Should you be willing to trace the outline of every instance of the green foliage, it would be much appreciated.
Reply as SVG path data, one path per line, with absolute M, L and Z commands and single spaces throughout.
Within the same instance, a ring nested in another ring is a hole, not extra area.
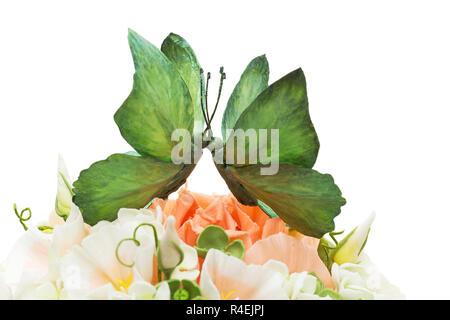
M 201 232 L 197 239 L 197 244 L 196 248 L 197 252 L 200 257 L 205 258 L 208 250 L 213 249 L 219 250 L 227 254 L 231 255 L 240 259 L 243 259 L 245 252 L 245 248 L 242 240 L 238 239 L 230 243 L 230 240 L 224 229 L 219 226 L 214 225 L 210 225 L 205 228 Z

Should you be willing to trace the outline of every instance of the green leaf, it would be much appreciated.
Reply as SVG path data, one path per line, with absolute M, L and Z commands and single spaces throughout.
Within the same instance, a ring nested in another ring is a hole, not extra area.
M 245 131 L 248 129 L 257 129 L 258 141 L 266 141 L 265 138 L 260 139 L 258 129 L 267 129 L 268 134 L 267 149 L 268 157 L 271 157 L 271 147 L 272 149 L 270 129 L 279 129 L 279 163 L 293 164 L 301 168 L 312 168 L 316 160 L 319 148 L 319 141 L 309 114 L 305 77 L 301 69 L 297 69 L 272 84 L 259 95 L 241 115 L 233 129 L 241 129 Z M 246 161 L 248 161 L 249 143 L 246 138 Z M 235 154 L 237 145 L 235 142 Z
M 325 286 L 321 279 L 319 278 L 315 272 L 310 272 L 308 273 L 316 278 L 316 288 L 314 294 L 323 297 L 329 296 L 331 299 L 336 300 L 342 300 L 342 297 L 335 291 L 331 289 L 325 287 Z
M 324 263 L 327 267 L 330 272 L 332 267 L 334 255 L 335 255 L 336 249 L 334 245 L 324 237 L 322 237 L 319 242 L 319 244 L 317 250 L 318 254 L 320 258 Z
M 182 279 L 181 282 L 183 289 L 185 289 L 189 294 L 189 298 L 190 300 L 194 299 L 199 296 L 201 296 L 201 291 L 199 287 L 196 282 L 186 279 Z
M 144 156 L 150 156 L 170 162 L 172 148 L 179 142 L 171 141 L 172 132 L 176 129 L 186 129 L 192 133 L 193 129 L 193 102 L 187 86 L 175 67 L 163 53 L 150 43 L 130 29 L 128 39 L 134 62 L 135 70 L 133 86 L 131 93 L 116 113 L 114 118 L 124 139 L 140 154 Z
M 275 211 L 278 215 L 282 219 L 291 227 L 306 235 L 318 238 L 335 229 L 333 219 L 341 212 L 341 206 L 345 204 L 345 199 L 341 197 L 341 192 L 335 184 L 331 175 L 323 174 L 311 169 L 304 169 L 288 164 L 280 164 L 279 170 L 276 175 L 260 175 L 261 165 L 256 165 L 236 168 L 231 166 L 226 167 L 225 171 L 253 197 L 262 201 Z
M 83 218 L 86 223 L 93 225 L 102 220 L 114 221 L 120 208 L 142 208 L 151 200 L 156 197 L 165 198 L 172 192 L 179 188 L 193 169 L 195 165 L 177 165 L 165 162 L 152 157 L 142 157 L 124 154 L 114 154 L 105 160 L 94 163 L 91 167 L 81 172 L 79 178 L 74 184 L 74 196 L 73 200 L 83 211 Z
M 229 253 L 230 254 L 235 257 L 240 258 L 238 259 L 243 259 L 245 255 L 245 247 L 243 241 L 239 239 L 237 239 L 232 242 L 225 248 L 225 252 Z
M 197 239 L 197 247 L 201 249 L 206 249 L 208 250 L 213 248 L 219 250 L 224 250 L 229 242 L 229 238 L 224 229 L 219 226 L 214 225 L 210 225 L 205 227 L 200 234 Z
M 328 288 L 324 288 L 323 290 L 318 293 L 318 294 L 320 297 L 324 297 L 329 296 L 331 299 L 336 300 L 343 300 L 342 296 L 337 292 L 333 290 Z
M 227 141 L 226 129 L 233 129 L 238 119 L 242 113 L 268 85 L 269 73 L 269 64 L 264 54 L 255 58 L 250 62 L 241 76 L 228 101 L 222 120 L 222 131 L 223 141 Z
M 177 69 L 189 89 L 190 95 L 191 95 L 194 107 L 194 120 L 202 122 L 202 127 L 197 129 L 203 130 L 204 118 L 201 108 L 200 81 L 200 65 L 193 50 L 185 39 L 178 35 L 171 32 L 162 43 L 161 50 Z

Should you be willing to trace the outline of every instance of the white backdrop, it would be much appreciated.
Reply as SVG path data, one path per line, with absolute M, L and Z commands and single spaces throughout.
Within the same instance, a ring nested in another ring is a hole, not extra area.
M 447 243 L 447 234 L 450 224 L 449 208 L 450 154 L 449 150 L 450 78 L 449 6 L 443 1 L 294 1 L 230 1 L 151 1 L 41 2 L 28 1 L 0 2 L 0 261 L 5 258 L 15 239 L 23 232 L 11 209 L 13 204 L 32 207 L 35 223 L 46 218 L 54 203 L 56 184 L 56 163 L 58 153 L 63 153 L 74 181 L 81 170 L 113 153 L 132 150 L 121 137 L 112 116 L 131 90 L 133 66 L 127 42 L 127 27 L 131 28 L 158 46 L 169 32 L 179 33 L 190 42 L 204 68 L 213 72 L 211 87 L 216 90 L 218 68 L 223 65 L 227 74 L 223 96 L 227 99 L 244 68 L 253 57 L 266 53 L 271 67 L 271 82 L 301 65 L 306 75 L 311 115 L 321 142 L 321 149 L 315 168 L 333 175 L 348 202 L 337 220 L 337 229 L 351 229 L 372 211 L 377 213 L 366 251 L 382 272 L 410 298 L 449 298 L 450 277 L 446 275 L 450 261 Z M 189 188 L 199 191 L 223 193 L 227 190 L 207 154 L 189 180 Z M 214 126 L 216 135 L 220 134 L 220 116 L 226 103 L 223 98 Z

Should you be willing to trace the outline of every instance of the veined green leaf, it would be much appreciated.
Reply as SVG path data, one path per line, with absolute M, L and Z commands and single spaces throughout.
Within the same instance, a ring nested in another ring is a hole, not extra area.
M 186 129 L 193 133 L 193 103 L 188 87 L 175 67 L 162 52 L 135 32 L 130 29 L 128 37 L 130 47 L 134 62 L 135 70 L 133 88 L 130 94 L 114 116 L 116 122 L 124 139 L 140 154 L 144 156 L 150 156 L 167 161 L 171 160 L 171 149 L 178 143 L 171 140 L 172 132 L 176 129 Z
M 195 165 L 177 165 L 165 162 L 152 157 L 145 157 L 123 154 L 114 154 L 105 160 L 94 163 L 91 167 L 81 172 L 79 178 L 74 184 L 74 203 L 82 209 L 84 221 L 92 226 L 101 220 L 114 221 L 120 208 L 142 208 L 155 197 L 164 198 L 181 186 L 193 169 Z
M 194 104 L 194 120 L 202 122 L 202 126 L 198 128 L 201 132 L 203 128 L 204 119 L 201 107 L 200 82 L 200 65 L 193 50 L 187 41 L 179 35 L 172 33 L 170 33 L 162 43 L 161 50 L 174 65 L 187 85 Z
M 267 129 L 269 137 L 271 129 L 279 129 L 279 163 L 285 163 L 292 164 L 302 168 L 312 168 L 316 160 L 319 148 L 319 141 L 315 130 L 310 118 L 308 105 L 305 76 L 300 68 L 283 77 L 279 80 L 272 84 L 260 94 L 256 98 L 251 104 L 242 114 L 237 121 L 234 129 L 241 129 L 245 131 L 248 129 L 257 129 L 258 141 L 267 142 L 267 151 L 268 157 L 271 157 L 271 151 L 272 147 L 271 138 L 267 138 L 259 136 L 259 129 Z M 248 162 L 249 142 L 246 138 L 246 160 Z M 235 143 L 235 154 L 236 152 L 237 144 Z
M 306 235 L 318 238 L 335 229 L 333 220 L 340 212 L 342 207 L 345 203 L 345 199 L 341 197 L 341 192 L 335 184 L 331 175 L 323 174 L 311 169 L 303 169 L 293 165 L 285 164 L 280 164 L 279 171 L 276 175 L 260 175 L 261 165 L 255 165 L 237 168 L 230 166 L 226 167 L 225 171 L 253 197 L 262 201 L 275 211 L 277 215 L 293 228 Z
M 238 119 L 242 113 L 268 85 L 269 75 L 269 64 L 264 54 L 255 58 L 250 62 L 241 76 L 228 101 L 222 120 L 222 133 L 223 141 L 227 141 L 228 137 L 226 133 L 226 129 L 233 129 Z

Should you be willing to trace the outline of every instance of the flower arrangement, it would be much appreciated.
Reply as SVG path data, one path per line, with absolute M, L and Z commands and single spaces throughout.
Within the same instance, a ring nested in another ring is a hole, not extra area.
M 208 107 L 209 73 L 205 76 L 192 49 L 182 37 L 172 33 L 165 39 L 160 50 L 130 29 L 129 42 L 136 70 L 132 92 L 114 116 L 121 133 L 135 151 L 124 154 L 115 154 L 81 172 L 78 180 L 72 183 L 63 160 L 59 159 L 57 196 L 54 210 L 47 221 L 27 227 L 32 214 L 29 208 L 19 211 L 14 205 L 14 211 L 25 230 L 0 268 L 0 299 L 137 299 L 141 300 L 258 299 L 399 299 L 403 295 L 379 273 L 363 251 L 375 215 L 371 215 L 350 233 L 335 232 L 333 219 L 339 214 L 345 201 L 330 175 L 312 170 L 319 148 L 318 138 L 309 115 L 305 78 L 300 68 L 268 86 L 269 67 L 266 57 L 260 56 L 251 61 L 242 75 L 229 100 L 222 121 L 222 139 L 212 136 L 211 123 L 215 116 L 226 74 L 221 67 L 217 102 L 211 114 Z M 216 167 L 232 193 L 227 195 L 207 195 L 189 191 L 185 183 L 205 148 L 211 151 Z M 233 143 L 244 132 L 242 144 Z

